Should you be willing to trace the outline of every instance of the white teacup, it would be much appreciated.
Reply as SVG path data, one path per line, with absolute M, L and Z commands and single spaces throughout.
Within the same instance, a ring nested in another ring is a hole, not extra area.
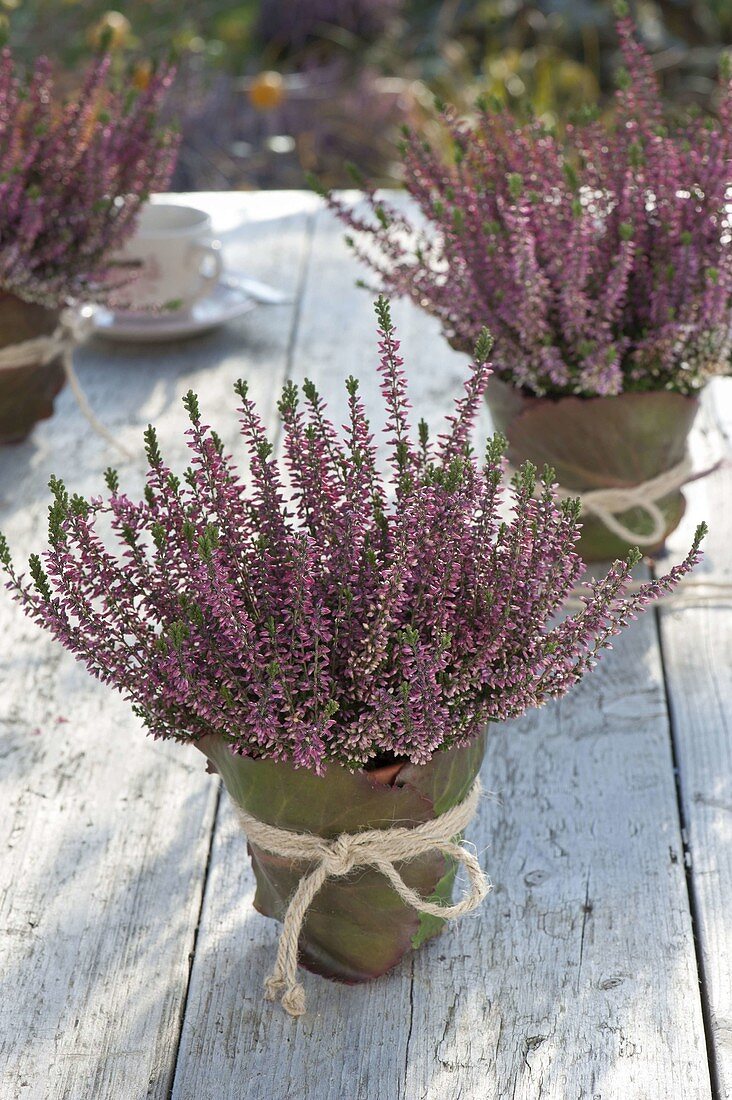
M 135 313 L 184 312 L 215 289 L 223 272 L 220 244 L 213 240 L 211 219 L 205 212 L 192 207 L 161 203 L 145 205 L 142 209 L 135 234 L 115 258 L 118 263 L 130 267 L 134 275 L 116 294 L 118 313 Z

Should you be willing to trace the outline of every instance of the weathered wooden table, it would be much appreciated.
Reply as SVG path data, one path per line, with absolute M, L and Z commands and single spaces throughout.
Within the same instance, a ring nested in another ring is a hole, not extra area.
M 723 603 L 667 608 L 639 620 L 572 697 L 491 731 L 483 784 L 491 791 L 470 834 L 496 887 L 476 916 L 460 922 L 384 979 L 351 989 L 305 975 L 310 1011 L 297 1024 L 261 998 L 262 979 L 273 957 L 278 928 L 252 910 L 253 880 L 232 812 L 196 750 L 147 740 L 125 704 L 95 682 L 0 593 L 0 886 L 0 1095 L 2 1099 L 135 1100 L 144 1097 L 209 1100 L 694 1100 L 732 1096 L 732 607 Z M 311 195 L 285 193 L 194 196 L 213 213 L 231 265 L 292 291 L 295 304 L 263 308 L 215 334 L 177 345 L 137 348 L 91 343 L 77 357 L 79 378 L 93 406 L 124 443 L 142 455 L 141 431 L 152 420 L 173 463 L 183 464 L 181 395 L 191 386 L 229 443 L 237 438 L 232 383 L 244 375 L 270 418 L 283 379 L 311 376 L 338 410 L 348 372 L 372 381 L 376 360 L 373 310 L 337 227 Z M 89 428 L 66 391 L 55 415 L 24 446 L 0 451 L 0 523 L 19 557 L 44 543 L 48 475 L 54 471 L 85 494 L 102 491 L 101 471 L 118 458 Z M 445 344 L 433 323 L 403 303 L 394 305 L 418 413 L 437 424 L 460 385 L 465 365 Z M 688 517 L 671 542 L 677 556 L 700 517 L 711 521 L 704 572 L 728 580 L 732 569 L 732 472 L 725 468 L 690 487 Z M 712 386 L 706 409 L 729 439 L 732 432 L 732 381 Z M 121 469 L 126 485 L 140 486 L 142 461 Z

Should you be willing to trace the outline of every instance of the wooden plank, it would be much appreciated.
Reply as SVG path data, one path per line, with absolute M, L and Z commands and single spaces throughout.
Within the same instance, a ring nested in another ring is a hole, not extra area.
M 127 707 L 28 622 L 4 594 L 0 602 L 0 754 L 0 841 L 4 853 L 0 870 L 0 1092 L 3 1099 L 120 1100 L 169 1095 L 218 792 L 196 751 L 147 740 Z M 200 390 L 207 413 L 226 403 L 221 433 L 236 435 L 232 381 L 244 374 L 265 404 L 272 394 L 272 377 L 283 374 L 296 306 L 264 309 L 216 334 L 177 346 L 150 348 L 92 345 L 77 356 L 80 381 L 100 417 L 141 454 L 141 428 L 151 419 L 159 423 L 164 447 L 176 465 L 183 465 L 185 416 L 179 398 L 191 385 Z M 68 392 L 59 399 L 57 415 L 21 447 L 0 449 L 0 523 L 19 559 L 44 542 L 48 476 L 53 470 L 82 493 L 101 491 L 101 470 L 116 457 L 88 428 Z M 233 264 L 246 264 L 252 272 L 296 292 L 307 247 L 312 201 L 308 196 L 238 196 L 194 197 L 209 206 L 229 231 L 226 250 Z M 140 483 L 140 466 L 130 463 L 121 472 L 126 485 Z
M 707 1000 L 709 1033 L 718 1097 L 732 1099 L 732 602 L 729 593 L 715 605 L 707 603 L 664 610 L 660 617 L 662 649 L 667 680 L 689 857 L 690 883 L 693 892 L 704 996 Z M 683 524 L 670 540 L 671 554 L 680 556 L 696 523 L 706 517 L 711 529 L 705 544 L 705 559 L 697 575 L 732 582 L 732 516 L 729 505 L 732 498 L 732 471 L 729 464 L 687 488 L 688 510 Z M 732 380 L 716 380 L 706 395 L 702 426 L 707 430 L 715 420 L 730 452 L 732 448 Z
M 401 971 L 369 986 L 345 987 L 308 976 L 309 1013 L 297 1026 L 280 1009 L 262 1001 L 262 983 L 274 959 L 277 925 L 252 911 L 254 884 L 242 831 L 237 827 L 227 799 L 221 801 L 174 1085 L 173 1100 L 277 1100 L 388 1097 L 402 1095 L 407 1044 L 405 1021 L 409 1017 L 410 987 Z M 343 379 L 351 373 L 363 376 L 365 385 L 375 365 L 375 322 L 368 296 L 355 287 L 356 270 L 344 252 L 332 223 L 321 214 L 313 241 L 290 374 L 300 380 L 310 375 L 338 416 L 345 410 Z M 439 386 L 426 371 L 421 380 L 424 387 Z
M 710 1096 L 707 1067 L 659 661 L 651 619 L 636 623 L 573 697 L 491 732 L 483 782 L 493 792 L 472 835 L 496 883 L 481 918 L 453 931 L 441 950 L 415 957 L 414 1026 L 406 1096 L 447 1099 L 557 1097 L 635 1097 L 682 1100 Z
M 305 974 L 309 1011 L 297 1024 L 261 999 L 261 983 L 273 961 L 277 926 L 252 912 L 253 882 L 243 843 L 225 799 L 220 808 L 173 1093 L 174 1100 L 350 1099 L 367 1100 L 504 1100 L 508 1098 L 702 1100 L 710 1091 L 658 647 L 651 618 L 637 623 L 575 697 L 492 731 L 483 780 L 496 797 L 486 800 L 472 834 L 497 887 L 474 919 L 466 919 L 379 982 L 348 989 Z M 341 231 L 323 214 L 319 215 L 293 361 L 293 375 L 313 377 L 336 415 L 343 413 L 343 378 L 357 373 L 377 425 L 374 319 L 368 295 L 352 287 L 358 271 L 340 242 Z M 411 382 L 415 412 L 438 424 L 464 376 L 464 361 L 446 348 L 435 325 L 405 303 L 394 308 Z

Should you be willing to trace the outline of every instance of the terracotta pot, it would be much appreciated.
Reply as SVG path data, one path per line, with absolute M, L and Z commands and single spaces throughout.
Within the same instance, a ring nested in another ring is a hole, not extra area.
M 573 493 L 608 487 L 631 487 L 658 476 L 683 461 L 689 433 L 699 407 L 699 399 L 663 391 L 590 398 L 569 397 L 541 398 L 529 395 L 493 377 L 485 392 L 495 427 L 508 437 L 508 460 L 515 466 L 528 459 L 541 470 L 546 463 L 555 469 L 559 485 Z M 633 544 L 607 529 L 600 519 L 585 513 L 578 549 L 585 561 L 602 561 L 624 556 Z M 666 522 L 664 537 L 652 546 L 642 545 L 643 551 L 651 554 L 659 551 L 684 514 L 686 500 L 679 489 L 655 501 Z M 644 537 L 654 529 L 647 512 L 636 507 L 617 516 L 624 526 Z
M 197 743 L 221 777 L 232 800 L 255 817 L 278 827 L 334 839 L 339 833 L 388 827 L 396 822 L 404 828 L 431 820 L 464 799 L 477 776 L 484 752 L 483 735 L 466 747 L 437 753 L 427 765 L 391 764 L 372 772 L 331 765 L 323 776 L 268 760 L 255 760 L 232 754 L 223 738 L 210 735 Z M 439 918 L 417 912 L 403 903 L 386 878 L 375 870 L 360 868 L 343 878 L 329 879 L 318 893 L 307 915 L 300 939 L 300 962 L 307 968 L 325 977 L 355 984 L 375 977 L 395 966 L 405 954 L 438 933 L 446 923 Z M 248 845 L 257 884 L 254 906 L 261 913 L 281 921 L 305 867 L 262 851 L 255 844 Z M 436 852 L 396 865 L 406 884 L 426 898 L 449 902 L 456 870 L 455 862 Z
M 0 444 L 17 443 L 24 440 L 38 421 L 52 416 L 54 399 L 64 385 L 65 378 L 61 356 L 48 362 L 14 367 L 0 367 Z M 12 295 L 0 295 L 0 348 L 52 333 L 58 324 L 59 312 L 26 302 Z

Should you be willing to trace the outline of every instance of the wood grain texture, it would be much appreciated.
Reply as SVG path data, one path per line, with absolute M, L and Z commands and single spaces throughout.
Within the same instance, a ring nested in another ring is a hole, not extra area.
M 480 917 L 444 937 L 443 945 L 415 957 L 414 1020 L 406 1095 L 440 1100 L 557 1097 L 687 1099 L 710 1096 L 709 1083 L 659 660 L 651 619 L 634 625 L 572 697 L 490 732 L 483 782 L 493 792 L 472 834 L 496 885 Z M 450 982 L 435 963 L 443 955 Z
M 660 630 L 674 734 L 700 954 L 702 962 L 703 992 L 708 1002 L 709 1031 L 719 1100 L 732 1099 L 732 602 L 729 597 L 716 605 L 705 603 L 661 612 Z M 669 548 L 674 557 L 681 557 L 697 522 L 705 518 L 711 527 L 705 545 L 705 559 L 697 574 L 732 581 L 732 468 L 728 464 L 687 488 L 688 511 L 683 524 L 673 535 Z M 701 428 L 708 432 L 714 424 L 732 452 L 732 379 L 715 381 L 706 393 Z
M 347 988 L 305 974 L 310 1011 L 298 1024 L 261 999 L 261 983 L 273 960 L 278 927 L 252 911 L 253 882 L 244 839 L 225 800 L 218 811 L 207 873 L 216 791 L 195 751 L 146 741 L 128 710 L 0 598 L 0 1098 L 235 1100 L 694 1100 L 711 1097 L 658 640 L 650 616 L 634 626 L 586 683 L 567 700 L 492 731 L 482 779 L 491 792 L 471 833 L 496 887 L 482 908 L 379 982 Z M 191 342 L 145 350 L 92 344 L 78 356 L 78 373 L 94 408 L 128 445 L 138 447 L 144 424 L 154 420 L 173 465 L 183 464 L 181 396 L 191 385 L 227 443 L 237 437 L 230 385 L 244 375 L 270 423 L 282 378 L 312 376 L 337 416 L 345 410 L 343 378 L 359 374 L 369 407 L 376 410 L 374 320 L 369 295 L 353 286 L 359 272 L 341 243 L 341 232 L 307 195 L 197 195 L 189 200 L 212 210 L 231 265 L 297 293 L 296 305 L 260 310 L 219 333 Z M 691 860 L 691 877 L 719 1094 L 729 1099 L 732 1058 L 730 747 L 730 608 L 663 610 L 661 633 Z M 87 427 L 67 392 L 55 417 L 20 448 L 0 451 L 0 523 L 20 557 L 43 540 L 48 474 L 56 471 L 82 492 L 99 491 L 101 469 L 116 457 Z M 435 324 L 407 305 L 394 304 L 416 411 L 436 428 L 464 376 L 464 360 L 447 349 Z M 706 569 L 729 573 L 729 472 L 690 487 L 690 515 L 673 542 L 679 552 L 701 514 L 714 520 Z M 720 383 L 716 410 L 732 436 L 731 384 Z M 133 462 L 121 471 L 126 485 L 141 478 Z
M 134 1100 L 169 1096 L 210 843 L 217 789 L 196 751 L 146 740 L 126 704 L 90 679 L 82 668 L 28 622 L 3 593 L 0 602 L 0 840 L 0 1096 L 5 1100 Z M 271 413 L 272 377 L 280 375 L 287 358 L 296 305 L 260 310 L 216 334 L 185 343 L 151 349 L 91 344 L 77 355 L 78 375 L 91 403 L 108 426 L 141 455 L 141 433 L 149 419 L 159 425 L 162 444 L 173 465 L 183 465 L 185 415 L 179 399 L 191 385 L 199 390 L 207 413 L 217 414 L 226 439 L 237 434 L 231 385 L 245 375 L 266 411 Z M 88 428 L 68 391 L 59 398 L 57 415 L 21 447 L 0 449 L 0 524 L 19 560 L 44 543 L 48 474 L 55 472 L 84 494 L 102 490 L 101 470 L 117 457 Z M 308 244 L 313 200 L 308 196 L 287 195 L 195 197 L 195 204 L 208 206 L 223 233 L 229 262 L 296 293 Z M 125 485 L 139 488 L 142 468 L 135 461 L 121 471 Z
M 583 687 L 566 701 L 491 731 L 483 782 L 493 793 L 471 831 L 496 887 L 474 919 L 465 919 L 378 983 L 349 989 L 304 975 L 310 1010 L 297 1024 L 261 998 L 261 984 L 274 959 L 277 927 L 251 911 L 253 884 L 243 839 L 224 800 L 219 814 L 173 1093 L 174 1100 L 529 1100 L 696 1100 L 711 1097 L 658 644 L 652 618 L 636 624 Z M 377 411 L 373 314 L 368 295 L 352 286 L 359 273 L 341 243 L 341 230 L 322 212 L 317 220 L 292 363 L 292 375 L 312 377 L 337 415 L 344 411 L 343 380 L 350 373 L 360 376 L 369 408 Z M 437 424 L 464 378 L 464 361 L 445 347 L 435 324 L 400 302 L 395 307 L 416 413 Z

